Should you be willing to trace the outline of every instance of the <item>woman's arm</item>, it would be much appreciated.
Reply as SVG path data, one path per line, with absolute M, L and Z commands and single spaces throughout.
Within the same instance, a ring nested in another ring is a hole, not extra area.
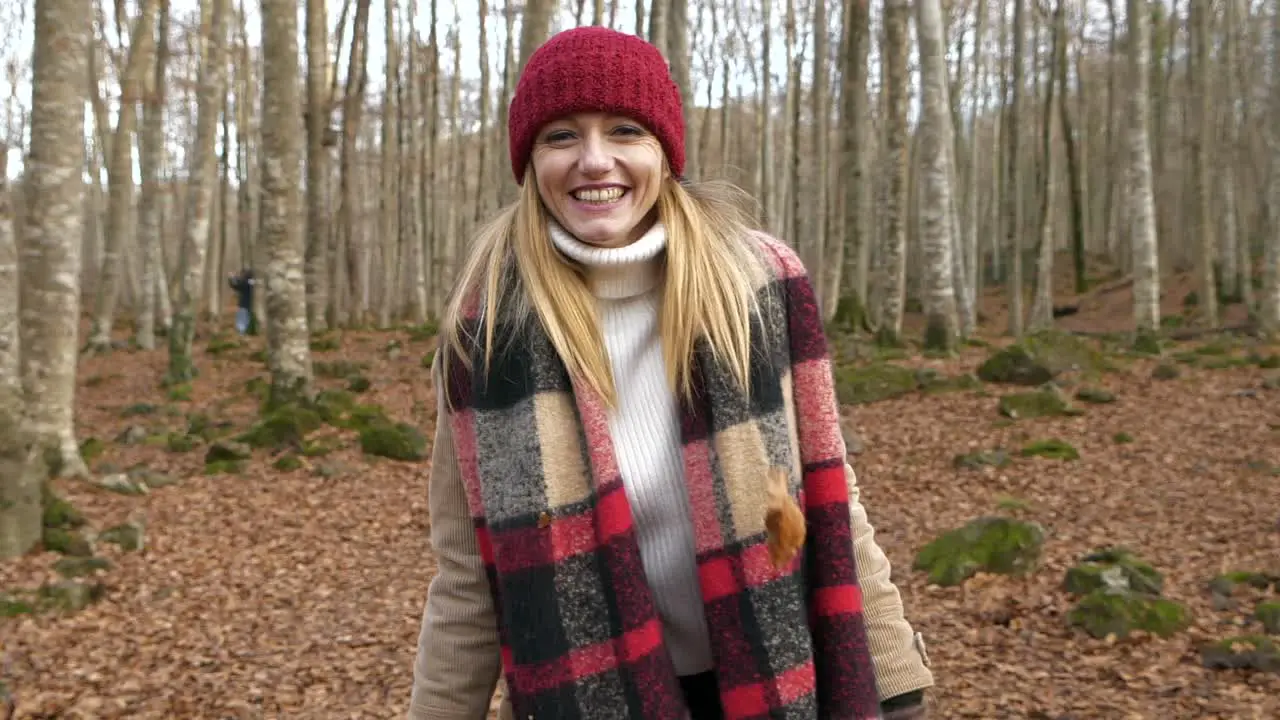
M 438 391 L 438 413 L 429 484 L 430 540 L 439 568 L 429 587 L 420 630 L 409 716 L 409 720 L 481 720 L 486 717 L 500 671 L 500 647 L 492 598 L 476 541 L 444 405 L 437 356 L 431 372 L 434 384 Z
M 849 504 L 859 585 L 863 595 L 864 619 L 868 635 L 868 643 L 875 668 L 877 683 L 882 701 L 897 699 L 891 706 L 906 704 L 901 696 L 932 686 L 933 680 L 922 638 L 905 618 L 899 591 L 892 582 L 890 562 L 875 540 L 875 531 L 859 498 L 860 494 L 854 469 L 846 463 L 845 472 L 849 490 Z

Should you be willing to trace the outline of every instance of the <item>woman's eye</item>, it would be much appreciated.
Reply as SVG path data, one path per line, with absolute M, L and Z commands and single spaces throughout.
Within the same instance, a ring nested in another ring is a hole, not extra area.
M 573 134 L 566 130 L 556 130 L 548 133 L 545 137 L 545 142 L 552 143 L 560 143 L 569 141 L 573 139 Z
M 643 130 L 635 126 L 627 125 L 623 125 L 615 128 L 613 132 L 616 134 L 627 136 L 639 136 L 644 134 Z

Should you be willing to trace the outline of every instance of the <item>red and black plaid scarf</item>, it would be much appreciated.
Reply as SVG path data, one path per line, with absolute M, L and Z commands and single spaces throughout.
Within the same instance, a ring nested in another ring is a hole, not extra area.
M 703 344 L 695 360 L 696 403 L 681 403 L 684 470 L 694 522 L 699 577 L 725 719 L 858 720 L 878 717 L 877 689 L 867 643 L 852 543 L 842 437 L 826 342 L 812 285 L 794 251 L 767 237 L 760 244 L 770 274 L 758 293 L 762 313 L 752 328 L 751 392 L 747 396 Z M 506 328 L 499 322 L 496 336 L 517 338 L 495 351 L 488 373 L 477 349 L 470 369 L 456 359 L 448 363 L 449 417 L 477 538 L 495 600 L 505 676 L 516 717 L 524 719 L 683 720 L 687 713 L 643 568 L 632 516 L 612 446 L 606 407 L 598 395 L 570 377 L 541 328 Z M 765 540 L 766 472 L 782 467 L 808 524 L 802 553 L 780 570 L 771 563 Z M 484 337 L 475 323 L 471 337 Z

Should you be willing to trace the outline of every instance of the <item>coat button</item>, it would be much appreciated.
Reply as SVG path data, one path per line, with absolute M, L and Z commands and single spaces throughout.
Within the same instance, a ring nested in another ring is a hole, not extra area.
M 545 511 L 540 514 L 538 521 L 538 527 L 544 529 L 548 527 L 551 523 L 551 516 Z

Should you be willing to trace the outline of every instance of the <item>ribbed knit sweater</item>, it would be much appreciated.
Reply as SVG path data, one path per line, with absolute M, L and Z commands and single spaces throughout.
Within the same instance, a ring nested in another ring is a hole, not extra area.
M 631 244 L 616 248 L 599 248 L 580 241 L 554 222 L 549 223 L 552 241 L 561 252 L 584 266 L 597 309 L 618 395 L 617 409 L 610 415 L 610 434 L 637 531 L 642 563 L 664 626 L 664 634 L 677 674 L 688 676 L 714 667 L 698 578 L 692 517 L 683 478 L 678 401 L 667 384 L 659 327 L 661 257 L 666 245 L 666 231 L 660 222 Z

